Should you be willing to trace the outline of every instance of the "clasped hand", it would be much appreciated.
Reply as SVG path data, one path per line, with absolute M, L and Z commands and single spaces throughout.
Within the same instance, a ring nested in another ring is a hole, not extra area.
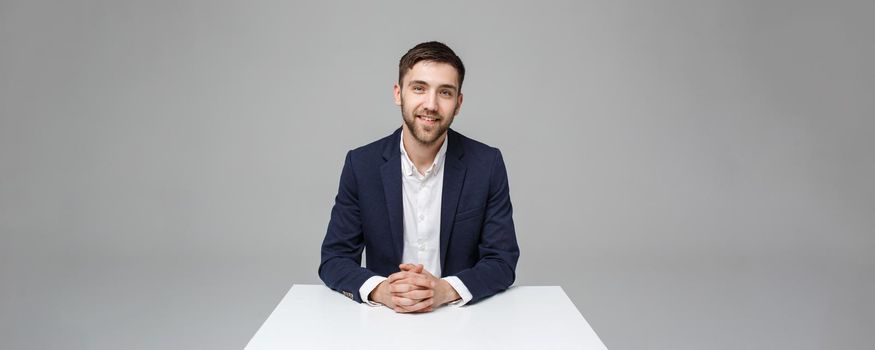
M 368 296 L 371 300 L 382 304 L 400 313 L 412 313 L 429 312 L 438 307 L 460 298 L 454 288 L 447 282 L 434 276 L 419 264 L 399 264 L 400 271 L 391 275 L 377 286 Z

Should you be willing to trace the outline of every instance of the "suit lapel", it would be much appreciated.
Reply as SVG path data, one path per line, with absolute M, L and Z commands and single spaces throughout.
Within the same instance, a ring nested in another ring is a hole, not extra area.
M 464 163 L 460 160 L 464 153 L 460 138 L 457 135 L 453 130 L 448 130 L 448 145 L 445 160 L 445 164 L 441 204 L 440 243 L 440 260 L 442 275 L 446 274 L 445 264 L 447 253 L 449 240 L 451 235 L 456 212 L 467 169 Z
M 383 157 L 386 161 L 381 167 L 381 177 L 383 185 L 390 227 L 393 246 L 396 254 L 396 262 L 400 263 L 403 255 L 403 213 L 400 154 L 400 137 L 401 131 L 400 127 L 393 135 L 390 142 L 384 148 Z

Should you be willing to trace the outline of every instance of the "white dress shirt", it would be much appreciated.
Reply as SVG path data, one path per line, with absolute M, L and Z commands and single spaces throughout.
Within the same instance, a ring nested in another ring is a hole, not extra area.
M 449 138 L 445 137 L 442 145 L 432 164 L 424 173 L 420 173 L 408 155 L 403 143 L 404 131 L 402 130 L 400 146 L 401 158 L 403 213 L 403 263 L 422 264 L 425 269 L 440 279 L 442 273 L 440 263 L 440 227 L 443 174 L 443 165 Z M 455 276 L 450 276 L 443 279 L 453 287 L 461 298 L 449 305 L 462 306 L 473 298 L 469 291 L 461 280 Z M 368 300 L 369 293 L 387 277 L 373 276 L 364 283 L 359 290 L 361 299 L 370 305 L 377 306 L 381 304 Z

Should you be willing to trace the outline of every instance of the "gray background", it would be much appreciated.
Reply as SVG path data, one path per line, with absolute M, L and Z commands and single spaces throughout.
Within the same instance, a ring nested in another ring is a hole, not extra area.
M 386 135 L 400 125 L 400 114 L 390 95 L 400 55 L 418 42 L 436 39 L 449 43 L 466 62 L 465 102 L 454 129 L 502 149 L 508 167 L 521 253 L 517 285 L 561 285 L 611 349 L 868 349 L 875 340 L 875 237 L 875 102 L 875 21 L 873 2 L 727 1 L 627 1 L 471 4 L 457 1 L 301 4 L 283 2 L 69 1 L 1 1 L 0 15 L 0 349 L 238 349 L 244 346 L 292 283 L 316 283 L 319 254 L 345 151 Z

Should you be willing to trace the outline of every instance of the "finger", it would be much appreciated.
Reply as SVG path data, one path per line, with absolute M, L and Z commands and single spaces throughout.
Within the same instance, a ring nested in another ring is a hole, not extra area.
M 409 312 L 415 312 L 432 306 L 434 301 L 432 298 L 430 298 L 418 302 L 414 304 L 410 305 L 395 305 L 406 311 Z
M 395 283 L 389 285 L 389 292 L 392 294 L 396 294 L 409 292 L 415 290 L 428 290 L 429 288 L 414 285 L 405 283 Z
M 395 306 L 394 308 L 393 306 L 393 310 L 398 313 L 410 313 L 413 311 L 410 311 L 399 306 Z
M 405 293 L 416 290 L 426 290 L 427 288 L 399 282 L 399 283 L 390 284 L 389 289 L 391 293 Z
M 397 280 L 391 284 L 407 284 L 424 288 L 430 289 L 435 287 L 435 282 L 428 278 L 420 275 L 418 276 L 410 277 L 398 280 Z
M 405 266 L 404 272 L 405 271 L 409 273 L 420 274 L 424 274 L 429 276 L 433 276 L 428 270 L 424 269 L 424 266 L 420 264 L 416 264 L 418 265 Z
M 424 313 L 433 311 L 434 309 L 433 305 L 418 310 L 412 311 L 400 306 L 393 306 L 392 308 L 395 312 L 402 313 Z
M 427 290 L 413 290 L 408 292 L 402 293 L 393 293 L 393 295 L 413 300 L 422 300 L 434 297 L 434 291 L 426 289 Z
M 402 271 L 408 271 L 417 273 L 421 273 L 424 269 L 424 265 L 422 264 L 416 264 L 404 263 L 399 265 L 399 269 Z
M 401 307 L 411 306 L 414 305 L 420 301 L 418 300 L 414 300 L 407 298 L 397 296 L 393 295 L 392 297 L 392 301 L 394 305 Z
M 430 312 L 434 310 L 432 305 L 428 307 L 415 311 L 414 313 L 421 313 Z
M 409 272 L 403 271 L 399 272 L 397 272 L 390 275 L 387 279 L 390 283 L 392 283 L 398 280 L 400 280 L 414 275 Z
M 390 284 L 389 287 L 390 292 L 394 294 L 395 293 L 405 293 L 410 291 L 413 290 L 413 286 L 406 284 Z
M 393 283 L 397 281 L 406 279 L 410 278 L 414 278 L 418 276 L 423 277 L 427 277 L 427 275 L 421 274 L 416 273 L 412 271 L 401 271 L 393 274 L 388 277 L 389 283 Z

